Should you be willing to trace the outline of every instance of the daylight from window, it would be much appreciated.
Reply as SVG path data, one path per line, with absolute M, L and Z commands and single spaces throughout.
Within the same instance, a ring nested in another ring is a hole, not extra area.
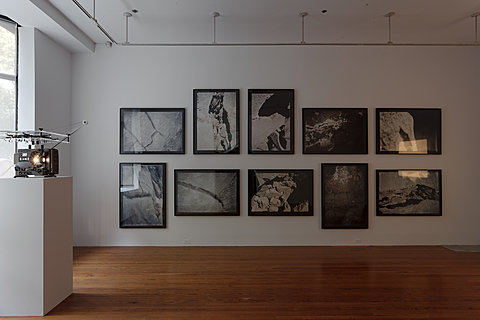
M 0 130 L 16 130 L 16 58 L 17 53 L 16 28 L 15 24 L 0 20 Z M 13 172 L 13 157 L 15 150 L 15 143 L 0 141 L 0 178 L 9 172 Z

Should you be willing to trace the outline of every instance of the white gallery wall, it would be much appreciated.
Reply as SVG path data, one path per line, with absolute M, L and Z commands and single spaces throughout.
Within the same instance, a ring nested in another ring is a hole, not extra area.
M 70 52 L 36 28 L 30 27 L 19 27 L 19 51 L 18 110 L 18 130 L 36 130 L 40 128 L 61 133 L 71 132 L 71 106 L 72 56 Z M 66 144 L 58 145 L 60 156 L 60 175 L 71 175 L 71 153 L 70 146 Z
M 72 88 L 71 84 L 72 76 L 71 64 L 72 56 L 70 52 L 55 42 L 45 34 L 35 29 L 35 129 L 42 128 L 56 132 L 65 133 L 72 131 L 71 122 L 71 92 Z M 64 144 L 58 146 L 60 162 L 60 175 L 71 175 L 71 150 L 70 145 Z
M 74 245 L 336 245 L 359 244 L 385 245 L 410 244 L 480 244 L 480 201 L 480 146 L 480 101 L 480 48 L 428 47 L 202 47 L 192 48 L 112 47 L 97 45 L 96 53 L 74 54 L 72 61 L 72 122 L 88 120 L 90 124 L 72 139 L 72 166 L 74 178 Z M 247 172 L 248 168 L 310 168 L 315 170 L 314 217 L 248 217 L 247 212 Z M 173 170 L 182 168 L 241 168 L 241 215 L 237 217 L 174 217 Z M 375 155 L 375 107 L 440 107 L 443 111 L 443 155 L 425 156 Z M 360 162 L 369 164 L 369 228 L 364 230 L 321 230 L 320 164 L 329 162 Z M 395 169 L 414 168 L 443 170 L 443 217 L 375 217 L 375 169 Z M 301 155 L 301 107 L 369 107 L 369 155 Z M 119 188 L 118 167 L 120 162 L 167 162 L 167 229 L 119 229 Z M 119 155 L 119 111 L 120 107 L 186 107 L 186 155 Z M 192 92 L 195 89 L 240 88 L 241 130 L 241 155 L 193 155 L 192 106 Z M 294 88 L 296 97 L 295 128 L 295 155 L 247 155 L 247 92 L 249 88 L 273 89 Z

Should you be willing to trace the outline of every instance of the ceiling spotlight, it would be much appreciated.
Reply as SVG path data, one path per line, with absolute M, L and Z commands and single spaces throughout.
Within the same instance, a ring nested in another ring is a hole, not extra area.
M 136 14 L 137 12 L 138 14 L 138 10 L 136 9 L 132 9 L 132 12 Z
M 327 10 L 325 9 L 320 12 L 323 14 L 327 13 Z

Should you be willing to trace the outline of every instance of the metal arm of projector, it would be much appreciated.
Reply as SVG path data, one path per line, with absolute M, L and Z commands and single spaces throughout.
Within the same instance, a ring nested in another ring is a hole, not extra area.
M 69 133 L 63 134 L 48 131 L 44 131 L 42 127 L 37 131 L 0 131 L 0 140 L 11 141 L 19 141 L 29 143 L 28 149 L 20 149 L 15 153 L 14 158 L 16 177 L 42 176 L 53 177 L 59 173 L 59 156 L 58 150 L 54 148 L 63 143 L 69 143 L 71 136 L 83 127 L 83 125 L 87 125 L 88 121 L 84 120 L 79 127 Z M 55 144 L 51 147 L 44 147 L 49 143 Z M 72 127 L 80 123 L 74 123 Z M 30 148 L 33 144 L 34 148 Z
M 55 144 L 51 149 L 53 149 L 57 146 L 63 142 L 68 139 L 68 143 L 71 136 L 83 127 L 84 126 L 81 126 L 79 127 L 70 133 L 67 133 L 65 138 L 64 138 Z M 84 120 L 83 122 L 82 120 L 82 125 L 87 125 L 88 123 L 88 121 Z

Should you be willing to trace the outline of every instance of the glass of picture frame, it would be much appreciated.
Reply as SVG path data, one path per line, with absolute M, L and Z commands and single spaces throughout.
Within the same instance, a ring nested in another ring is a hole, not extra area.
M 368 154 L 368 108 L 302 108 L 302 142 L 304 154 Z
M 295 102 L 294 95 L 294 89 L 248 89 L 248 154 L 294 154 L 294 119 L 295 111 L 294 106 Z
M 240 170 L 236 169 L 175 169 L 174 174 L 175 202 L 175 216 L 236 216 L 240 215 L 240 179 L 239 174 Z
M 421 155 L 442 153 L 441 126 L 441 109 L 437 108 L 376 108 L 376 153 L 379 154 Z
M 248 172 L 248 195 L 249 203 L 248 212 L 249 216 L 312 216 L 314 212 L 313 189 L 313 170 L 309 169 L 250 169 Z
M 120 219 L 120 228 L 166 228 L 166 163 L 120 163 L 119 167 L 120 193 L 119 197 Z
M 396 170 L 376 170 L 376 190 L 377 216 L 442 216 L 442 171 L 437 169 L 398 169 Z
M 120 154 L 185 154 L 185 108 L 120 108 Z
M 194 149 L 194 154 L 240 154 L 240 126 L 239 103 L 239 89 L 193 89 L 193 119 L 194 139 L 193 143 Z
M 368 229 L 368 164 L 364 163 L 322 163 L 322 177 L 322 229 Z

